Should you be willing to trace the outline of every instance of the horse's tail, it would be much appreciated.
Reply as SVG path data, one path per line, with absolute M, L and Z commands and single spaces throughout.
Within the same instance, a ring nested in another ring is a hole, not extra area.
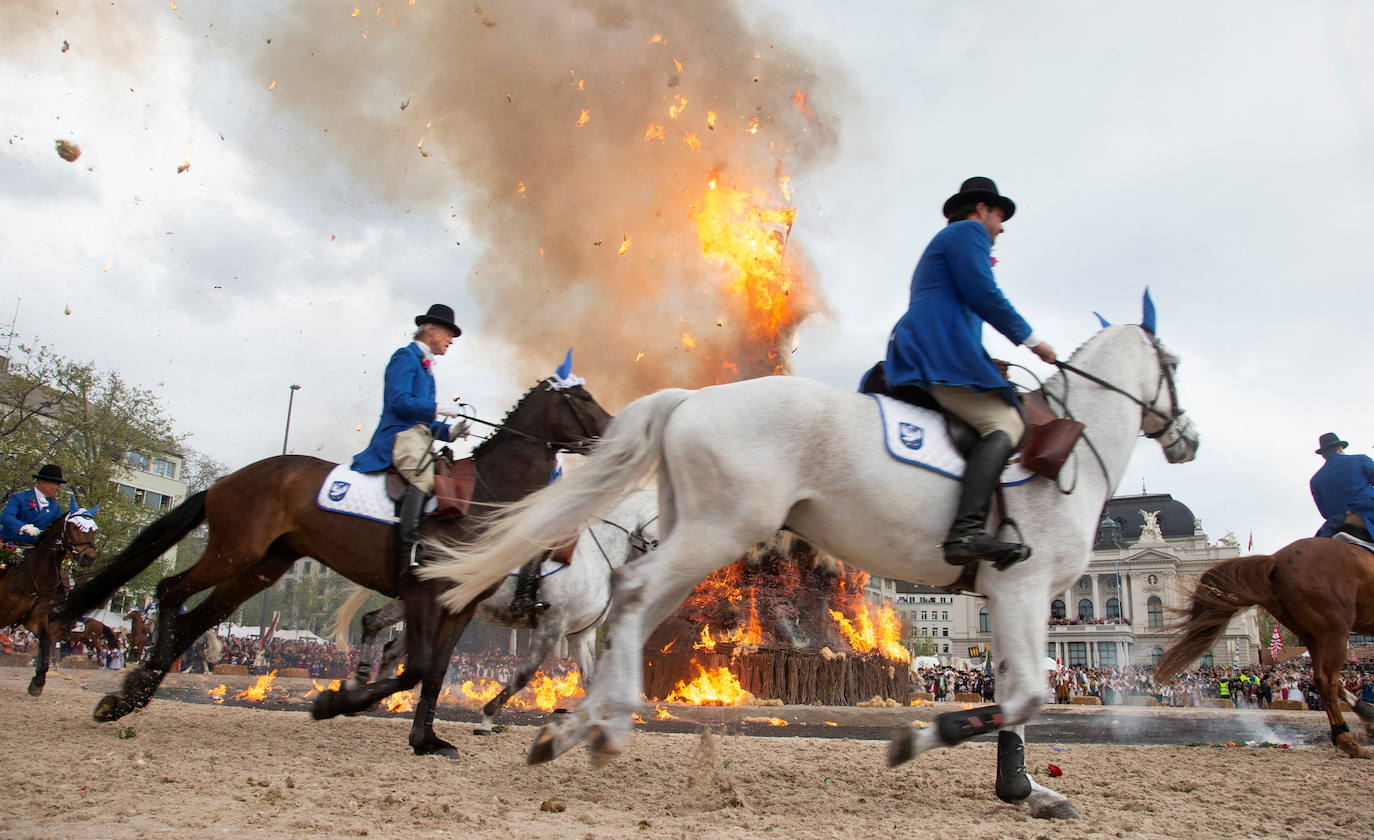
M 73 589 L 56 612 L 56 620 L 64 622 L 74 621 L 109 598 L 115 591 L 149 566 L 205 520 L 205 490 L 188 497 L 183 503 L 142 530 L 123 551 L 118 554 L 91 579 Z
M 1162 683 L 1170 680 L 1209 649 L 1235 613 L 1248 606 L 1266 603 L 1273 598 L 1271 578 L 1276 560 L 1270 555 L 1254 555 L 1231 559 L 1218 564 L 1204 572 L 1193 591 L 1186 617 L 1179 626 L 1182 631 L 1181 637 L 1166 651 L 1156 669 L 1155 680 Z
M 418 570 L 422 579 L 446 579 L 456 585 L 441 596 L 442 604 L 456 613 L 537 553 L 570 542 L 584 526 L 585 520 L 652 476 L 661 464 L 664 429 L 672 413 L 692 392 L 680 389 L 665 389 L 632 402 L 610 423 L 607 436 L 599 442 L 585 462 L 553 484 L 505 507 L 486 521 L 479 540 L 468 544 L 435 542 L 426 547 L 442 560 Z
M 352 619 L 370 597 L 373 591 L 361 586 L 355 586 L 354 593 L 334 612 L 333 639 L 337 647 L 341 650 L 347 651 L 350 646 L 349 630 Z

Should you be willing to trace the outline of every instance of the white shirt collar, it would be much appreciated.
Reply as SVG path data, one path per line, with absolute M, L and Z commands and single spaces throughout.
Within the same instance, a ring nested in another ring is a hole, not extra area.
M 424 359 L 433 361 L 434 355 L 428 345 L 418 340 L 416 340 L 412 343 L 417 346 L 420 350 Z
M 34 490 L 33 491 L 36 497 L 39 509 L 45 509 L 50 502 L 50 499 L 39 490 L 35 484 Z

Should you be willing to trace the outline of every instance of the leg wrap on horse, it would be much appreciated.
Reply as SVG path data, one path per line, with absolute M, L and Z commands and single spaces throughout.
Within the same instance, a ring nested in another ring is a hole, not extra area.
M 996 784 L 995 790 L 998 798 L 1005 802 L 1011 803 L 1020 802 L 1030 795 L 1032 788 L 1031 783 L 1025 771 L 1025 752 L 1023 739 L 1016 733 L 1011 731 L 1000 731 L 998 737 Z
M 996 731 L 1001 728 L 1004 718 L 1000 705 L 992 705 L 964 711 L 944 713 L 936 718 L 937 732 L 942 742 L 948 745 L 957 744 L 976 736 Z
M 1331 740 L 1333 745 L 1338 745 L 1340 735 L 1349 734 L 1350 728 L 1345 722 L 1331 725 Z

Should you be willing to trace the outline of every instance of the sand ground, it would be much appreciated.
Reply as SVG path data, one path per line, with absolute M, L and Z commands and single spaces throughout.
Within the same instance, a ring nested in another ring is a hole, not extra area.
M 5 733 L 0 786 L 0 838 L 277 838 L 316 837 L 427 838 L 465 835 L 486 838 L 830 838 L 913 837 L 1069 840 L 1073 838 L 1350 838 L 1374 836 L 1373 762 L 1349 760 L 1328 747 L 1275 749 L 1030 744 L 1027 765 L 1042 771 L 1051 761 L 1065 771 L 1051 786 L 1069 796 L 1083 818 L 1071 823 L 1038 821 L 993 796 L 994 746 L 973 743 L 928 754 L 895 771 L 884 767 L 884 744 L 854 740 L 637 733 L 626 755 L 601 770 L 591 770 L 581 749 L 539 768 L 522 763 L 535 729 L 521 726 L 489 738 L 472 738 L 460 724 L 440 723 L 440 732 L 461 746 L 463 761 L 414 757 L 405 746 L 406 718 L 360 718 L 313 722 L 303 713 L 159 701 L 116 724 L 97 724 L 89 717 L 100 689 L 112 684 L 115 675 L 68 671 L 53 675 L 42 699 L 27 697 L 25 670 L 0 668 L 0 713 Z M 564 811 L 541 811 L 543 803 L 557 801 Z

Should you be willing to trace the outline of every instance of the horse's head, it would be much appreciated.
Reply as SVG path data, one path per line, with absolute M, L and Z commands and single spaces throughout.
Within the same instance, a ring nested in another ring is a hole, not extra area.
M 1179 405 L 1176 381 L 1178 358 L 1168 351 L 1156 337 L 1149 335 L 1156 355 L 1158 367 L 1157 385 L 1154 399 L 1147 405 L 1142 421 L 1142 429 L 1147 437 L 1158 440 L 1169 463 L 1184 463 L 1194 459 L 1199 445 L 1199 436 L 1191 420 Z
M 64 518 L 59 548 L 63 553 L 63 560 L 75 559 L 80 567 L 90 567 L 94 562 L 97 555 L 95 540 L 95 534 L 98 528 L 93 518 L 94 509 L 89 511 L 83 508 L 73 510 Z
M 546 378 L 528 397 L 537 404 L 530 411 L 536 417 L 546 440 L 559 449 L 577 454 L 586 454 L 612 418 L 585 388 L 585 380 L 572 374 L 572 351 L 571 348 L 553 376 Z

